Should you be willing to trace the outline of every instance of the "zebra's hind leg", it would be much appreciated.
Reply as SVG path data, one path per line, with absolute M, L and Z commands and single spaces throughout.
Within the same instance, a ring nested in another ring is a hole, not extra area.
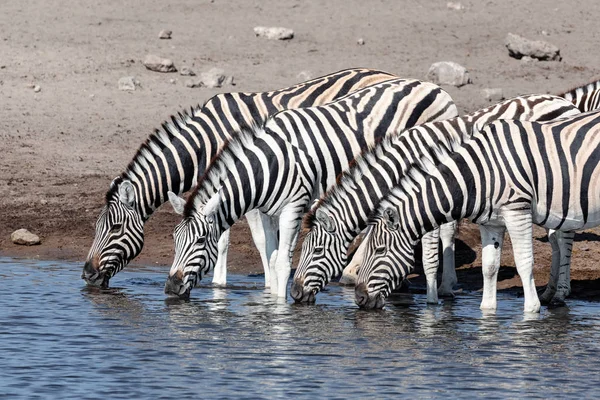
M 457 220 L 449 223 L 441 225 L 439 229 L 443 252 L 443 266 L 442 281 L 439 289 L 438 290 L 438 294 L 442 296 L 454 296 L 453 290 L 458 281 L 457 279 L 455 267 L 455 238 L 456 236 Z
M 503 243 L 504 235 L 506 228 L 503 226 L 490 226 L 480 225 L 480 229 L 482 244 L 482 263 L 483 285 L 483 295 L 480 307 L 483 310 L 495 310 L 497 306 L 496 293 L 497 281 L 497 277 L 500 266 L 501 251 Z
M 230 229 L 227 229 L 221 236 L 218 242 L 218 257 L 214 268 L 213 275 L 212 284 L 215 286 L 225 286 L 227 279 L 227 258 L 230 241 Z
M 548 232 L 549 240 L 552 246 L 552 267 L 549 281 L 545 291 L 540 297 L 540 301 L 544 304 L 561 305 L 565 305 L 565 299 L 570 293 L 570 268 L 573 242 L 574 236 L 574 232 L 566 232 L 550 230 Z
M 533 266 L 534 260 L 533 255 L 532 230 L 532 217 L 531 210 L 528 209 L 524 210 L 508 210 L 502 214 L 513 245 L 513 251 L 516 267 L 522 282 L 524 294 L 524 313 L 539 313 L 540 309 L 540 303 L 535 286 L 533 274 Z
M 423 267 L 427 284 L 427 304 L 438 304 L 437 274 L 439 263 L 438 251 L 439 235 L 440 231 L 437 228 L 436 230 L 426 233 L 422 238 Z
M 269 288 L 271 284 L 270 269 L 270 262 L 272 254 L 276 250 L 278 245 L 277 234 L 277 220 L 255 209 L 247 213 L 246 216 L 251 232 L 253 241 L 259 252 L 263 266 L 265 278 L 265 288 Z

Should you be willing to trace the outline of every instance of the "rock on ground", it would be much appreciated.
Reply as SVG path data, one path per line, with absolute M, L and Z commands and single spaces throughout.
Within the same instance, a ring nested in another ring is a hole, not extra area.
M 526 56 L 544 61 L 561 61 L 560 51 L 558 47 L 544 41 L 533 41 L 509 32 L 505 40 L 505 45 L 509 52 L 509 56 L 520 59 Z
M 465 7 L 459 2 L 447 2 L 447 8 L 450 9 L 459 11 L 464 9 Z
M 267 27 L 259 26 L 254 28 L 254 32 L 256 36 L 274 40 L 288 40 L 294 38 L 294 32 L 292 29 L 281 27 Z
M 224 70 L 217 68 L 213 68 L 207 72 L 201 73 L 198 78 L 194 79 L 187 80 L 185 83 L 186 86 L 192 88 L 198 87 L 217 88 L 221 87 L 223 85 L 234 85 L 233 76 L 226 76 Z
M 482 90 L 482 93 L 485 99 L 491 102 L 498 102 L 503 100 L 504 99 L 503 90 L 500 88 L 486 88 Z
M 118 86 L 119 90 L 126 91 L 135 91 L 137 87 L 141 86 L 140 85 L 140 82 L 133 76 L 127 76 L 119 79 L 118 84 Z
M 311 80 L 312 78 L 312 73 L 308 71 L 300 71 L 302 72 L 298 73 L 297 78 L 298 79 L 303 82 L 306 81 Z
M 32 233 L 25 229 L 19 229 L 11 234 L 11 240 L 14 244 L 25 245 L 36 245 L 41 244 L 40 238 L 36 235 Z
M 187 66 L 183 66 L 180 70 L 180 75 L 185 76 L 195 76 L 196 74 L 195 72 L 188 67 Z
M 171 60 L 157 56 L 157 55 L 150 54 L 146 56 L 143 62 L 146 68 L 152 71 L 161 72 L 176 72 L 177 70 Z
M 159 39 L 171 39 L 172 33 L 172 31 L 170 30 L 161 30 L 159 33 Z
M 357 44 L 359 45 L 363 45 L 365 44 L 365 40 L 362 38 L 358 38 L 357 40 Z
M 432 82 L 438 84 L 445 84 L 459 87 L 471 83 L 471 80 L 467 70 L 462 66 L 454 62 L 437 62 L 432 64 L 427 74 L 427 79 Z

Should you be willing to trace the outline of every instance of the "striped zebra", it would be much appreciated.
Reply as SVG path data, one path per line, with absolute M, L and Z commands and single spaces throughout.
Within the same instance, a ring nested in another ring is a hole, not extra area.
M 229 137 L 243 126 L 263 123 L 268 116 L 284 109 L 324 104 L 367 86 L 395 78 L 389 73 L 370 69 L 358 68 L 344 70 L 276 91 L 257 93 L 228 93 L 215 95 L 203 105 L 172 118 L 153 133 L 140 148 L 121 176 L 114 179 L 106 195 L 105 204 L 96 222 L 95 237 L 83 269 L 82 277 L 88 284 L 107 286 L 110 278 L 121 270 L 141 252 L 144 240 L 144 224 L 156 209 L 165 202 L 169 191 L 180 194 L 189 190 L 194 186 L 208 164 Z M 260 252 L 264 267 L 268 265 L 267 253 L 275 235 L 262 226 L 263 218 L 257 212 L 248 214 L 248 220 L 254 241 Z M 219 245 L 220 259 L 213 278 L 215 284 L 226 284 L 226 257 L 229 241 L 227 232 Z M 267 278 L 270 271 L 266 268 L 265 273 Z
M 271 217 L 271 224 L 279 229 L 279 244 L 271 259 L 271 291 L 279 297 L 286 297 L 293 252 L 296 243 L 302 217 L 313 200 L 335 183 L 337 176 L 360 151 L 391 132 L 433 120 L 441 120 L 456 116 L 457 110 L 449 95 L 436 85 L 416 80 L 396 79 L 363 89 L 335 102 L 322 106 L 282 111 L 269 119 L 263 128 L 257 128 L 232 140 L 208 168 L 203 178 L 186 203 L 181 199 L 173 206 L 183 212 L 184 218 L 174 231 L 175 257 L 165 288 L 167 295 L 188 297 L 192 288 L 215 263 L 219 236 L 248 211 L 256 209 Z
M 437 155 L 438 163 L 418 163 L 409 168 L 399 184 L 382 199 L 369 220 L 370 230 L 365 239 L 365 256 L 360 268 L 355 292 L 357 304 L 363 308 L 382 307 L 386 296 L 400 283 L 413 266 L 413 246 L 422 235 L 446 222 L 466 218 L 480 225 L 482 241 L 482 266 L 484 281 L 482 309 L 496 309 L 496 280 L 504 234 L 507 230 L 512 240 L 516 268 L 523 283 L 525 312 L 539 312 L 540 306 L 532 274 L 533 262 L 532 223 L 548 229 L 568 232 L 600 225 L 600 111 L 593 111 L 559 121 L 543 123 L 518 121 L 494 121 L 449 155 Z
M 367 226 L 368 217 L 380 198 L 398 183 L 408 165 L 431 152 L 439 141 L 459 143 L 470 136 L 473 129 L 477 130 L 488 122 L 499 119 L 516 119 L 546 121 L 579 114 L 578 110 L 564 98 L 548 95 L 529 95 L 511 99 L 462 117 L 439 122 L 433 122 L 412 128 L 398 135 L 391 135 L 355 159 L 352 166 L 339 178 L 339 182 L 326 193 L 305 217 L 303 226 L 309 231 L 304 239 L 300 261 L 293 281 L 291 295 L 297 302 L 312 302 L 319 291 L 334 277 L 340 275 L 347 263 L 348 250 L 352 242 Z M 444 267 L 440 294 L 452 294 L 452 288 L 457 281 L 454 269 L 454 251 L 455 223 L 441 225 L 441 229 L 426 235 L 423 239 L 423 264 L 427 282 L 427 303 L 438 303 L 437 279 L 438 257 L 438 239 L 442 238 Z M 359 264 L 365 247 L 359 246 L 350 265 Z
M 570 101 L 582 112 L 592 111 L 600 108 L 600 80 L 598 80 L 580 87 L 575 88 L 558 95 Z

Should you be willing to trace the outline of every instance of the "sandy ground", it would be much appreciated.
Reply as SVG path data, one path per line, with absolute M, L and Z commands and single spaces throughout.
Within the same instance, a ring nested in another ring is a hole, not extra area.
M 600 77 L 596 47 L 600 39 L 597 21 L 600 5 L 596 0 L 583 0 L 578 2 L 505 0 L 497 1 L 463 1 L 464 10 L 450 10 L 444 1 L 369 1 L 347 0 L 309 1 L 286 0 L 244 1 L 146 0 L 87 2 L 51 0 L 24 0 L 0 4 L 0 211 L 0 256 L 34 257 L 83 261 L 93 238 L 94 224 L 111 179 L 120 174 L 144 139 L 172 113 L 202 102 L 220 91 L 261 91 L 288 86 L 299 81 L 298 74 L 305 70 L 314 77 L 345 68 L 360 66 L 383 69 L 403 77 L 424 79 L 431 63 L 438 61 L 456 61 L 468 68 L 474 83 L 461 88 L 445 87 L 462 111 L 468 112 L 489 104 L 480 93 L 483 88 L 501 87 L 506 97 L 528 93 L 558 93 Z M 187 66 L 200 73 L 216 66 L 235 76 L 236 86 L 219 89 L 186 88 L 184 76 L 147 71 L 140 61 L 151 53 L 172 59 L 177 67 Z M 171 232 L 178 219 L 167 204 L 152 217 L 146 228 L 146 247 L 133 264 L 170 265 L 172 254 Z M 564 61 L 526 63 L 510 58 L 503 42 L 508 32 L 551 42 L 559 47 Z M 598 287 L 600 251 L 597 234 L 592 231 L 578 236 L 573 257 L 573 279 L 583 282 L 583 288 Z M 459 280 L 468 288 L 481 288 L 479 234 L 475 225 L 463 223 L 459 245 Z M 249 241 L 247 227 L 243 222 L 234 227 L 230 257 L 230 272 L 261 272 L 258 255 Z M 535 231 L 536 284 L 546 283 L 551 252 L 542 230 Z M 296 33 L 292 41 L 271 41 L 254 37 L 253 27 L 258 25 L 291 27 Z M 10 232 L 24 227 L 41 236 L 44 244 L 30 248 L 10 243 Z M 503 259 L 500 287 L 519 285 L 508 240 Z M 142 84 L 135 92 L 120 91 L 116 85 L 120 77 L 134 75 Z M 173 30 L 172 40 L 160 40 L 157 33 L 163 29 Z M 35 93 L 30 84 L 40 85 L 41 91 Z M 357 38 L 364 38 L 365 45 L 357 45 Z

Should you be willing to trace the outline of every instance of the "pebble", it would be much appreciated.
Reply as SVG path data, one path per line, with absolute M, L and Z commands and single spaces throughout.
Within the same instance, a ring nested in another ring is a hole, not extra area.
M 141 86 L 140 85 L 140 82 L 133 76 L 127 76 L 119 79 L 118 84 L 118 86 L 119 90 L 126 91 L 135 91 L 137 87 Z
M 459 2 L 447 2 L 447 8 L 450 9 L 459 11 L 464 9 L 465 7 Z
M 39 85 L 35 85 L 33 88 L 33 91 L 37 93 L 41 91 L 41 87 Z
M 150 54 L 146 56 L 143 62 L 145 66 L 148 70 L 159 72 L 176 72 L 177 70 L 174 65 L 172 60 L 160 57 L 156 55 Z
M 437 62 L 431 65 L 427 74 L 427 80 L 437 84 L 442 84 L 451 85 L 459 87 L 473 82 L 472 81 L 466 68 L 454 62 L 445 62 Z
M 187 66 L 183 66 L 180 70 L 180 75 L 185 76 L 195 76 L 196 74 L 195 72 L 188 67 Z
M 365 40 L 362 38 L 358 38 L 357 43 L 359 45 L 363 45 L 365 44 Z
M 307 81 L 312 79 L 312 74 L 308 71 L 302 71 L 297 75 L 297 79 L 298 79 L 301 81 Z
M 485 88 L 481 91 L 485 99 L 491 102 L 498 102 L 503 100 L 504 99 L 503 90 L 500 88 Z
M 254 32 L 256 36 L 261 37 L 268 39 L 275 40 L 291 40 L 294 36 L 294 32 L 292 29 L 281 27 L 270 27 L 258 26 L 254 28 Z
M 172 31 L 170 30 L 161 30 L 159 33 L 159 39 L 171 39 L 172 33 Z
M 226 76 L 224 70 L 217 68 L 213 68 L 207 72 L 201 73 L 198 78 L 190 79 L 185 82 L 185 86 L 192 88 L 198 87 L 217 88 L 221 87 L 223 85 L 234 85 L 233 76 Z
M 11 240 L 14 244 L 25 245 L 37 245 L 41 243 L 40 238 L 36 235 L 32 233 L 25 229 L 19 229 L 11 234 Z
M 505 40 L 505 45 L 507 48 L 510 56 L 514 58 L 520 59 L 525 56 L 528 56 L 543 61 L 561 61 L 560 51 L 558 47 L 547 42 L 538 40 L 530 40 L 515 34 L 509 33 L 508 34 Z

